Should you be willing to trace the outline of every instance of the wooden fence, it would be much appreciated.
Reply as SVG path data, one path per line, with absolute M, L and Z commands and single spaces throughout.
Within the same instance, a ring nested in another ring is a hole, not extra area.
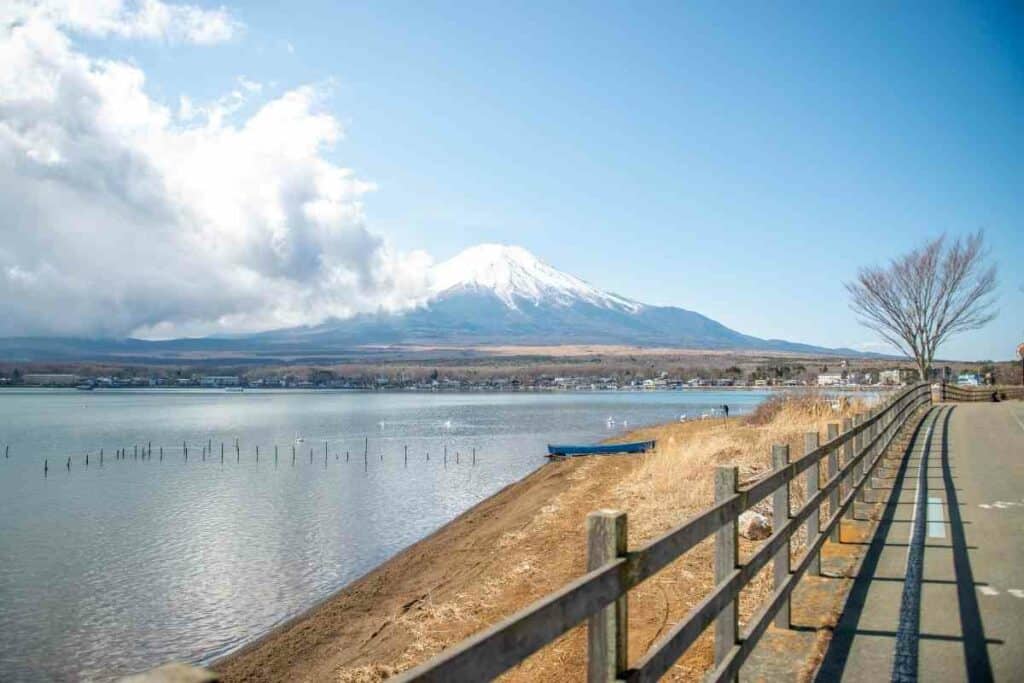
M 980 386 L 976 387 L 964 386 L 943 383 L 935 386 L 938 400 L 964 402 L 991 402 L 994 394 L 999 400 L 1016 399 L 1024 399 L 1024 386 L 1008 386 L 1004 385 L 994 386 Z
M 588 572 L 500 623 L 439 654 L 435 658 L 397 677 L 398 681 L 479 681 L 496 677 L 579 624 L 588 619 L 588 681 L 656 681 L 669 670 L 714 620 L 715 624 L 715 660 L 711 681 L 733 680 L 770 623 L 789 628 L 789 597 L 803 574 L 820 575 L 820 550 L 827 537 L 838 539 L 839 525 L 856 499 L 861 499 L 885 450 L 918 408 L 933 401 L 931 385 L 920 384 L 904 389 L 870 412 L 829 426 L 828 440 L 820 445 L 818 432 L 805 435 L 804 454 L 791 462 L 788 445 L 773 446 L 773 471 L 746 487 L 740 489 L 736 467 L 718 467 L 715 473 L 715 504 L 641 548 L 629 551 L 626 546 L 626 514 L 613 511 L 598 511 L 588 516 Z M 627 664 L 627 593 L 713 534 L 715 538 L 715 586 L 689 613 L 629 668 Z M 744 564 L 738 561 L 738 519 L 742 513 L 769 496 L 773 496 L 774 532 Z M 741 591 L 770 561 L 774 561 L 774 592 L 741 630 L 738 618 L 738 599 Z M 789 486 L 802 475 L 807 479 L 806 503 L 794 512 L 790 504 Z M 806 541 L 798 557 L 791 556 L 793 537 L 802 524 L 807 528 Z

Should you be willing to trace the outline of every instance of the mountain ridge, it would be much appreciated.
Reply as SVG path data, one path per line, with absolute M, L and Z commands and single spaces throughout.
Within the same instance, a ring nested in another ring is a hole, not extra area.
M 401 311 L 365 313 L 342 319 L 330 319 L 317 324 L 254 333 L 156 341 L 132 339 L 28 338 L 0 338 L 0 351 L 30 358 L 83 356 L 91 358 L 135 354 L 197 356 L 204 354 L 246 354 L 252 356 L 309 355 L 354 352 L 365 346 L 431 345 L 467 347 L 493 345 L 623 345 L 688 349 L 783 352 L 828 355 L 863 355 L 850 349 L 834 349 L 776 339 L 765 339 L 743 334 L 699 313 L 678 307 L 650 305 L 601 289 L 576 276 L 555 269 L 520 246 L 481 243 L 431 268 L 429 292 L 417 305 Z

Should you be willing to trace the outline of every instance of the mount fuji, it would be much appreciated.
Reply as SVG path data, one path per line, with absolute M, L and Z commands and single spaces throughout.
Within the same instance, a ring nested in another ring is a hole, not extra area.
M 522 247 L 482 243 L 432 267 L 430 293 L 419 306 L 399 313 L 363 314 L 341 320 L 330 320 L 320 325 L 267 332 L 249 337 L 274 346 L 334 348 L 373 344 L 520 344 L 543 345 L 590 344 L 661 346 L 692 349 L 751 350 L 820 353 L 849 352 L 778 340 L 767 340 L 742 334 L 696 312 L 675 307 L 651 306 L 598 288 L 577 277 L 553 268 Z
M 24 337 L 0 339 L 0 354 L 10 360 L 184 359 L 213 361 L 219 358 L 247 359 L 252 362 L 285 358 L 348 356 L 370 353 L 373 349 L 430 346 L 465 349 L 490 345 L 558 346 L 575 344 L 662 347 L 682 349 L 781 352 L 821 355 L 860 355 L 849 349 L 832 349 L 742 334 L 698 313 L 680 308 L 649 305 L 600 289 L 575 276 L 557 270 L 521 247 L 482 243 L 432 267 L 428 289 L 415 306 L 396 312 L 364 313 L 315 325 L 228 336 L 166 340 L 55 338 Z

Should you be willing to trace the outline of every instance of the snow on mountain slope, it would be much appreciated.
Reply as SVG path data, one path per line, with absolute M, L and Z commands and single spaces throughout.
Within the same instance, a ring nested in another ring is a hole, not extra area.
M 435 266 L 432 271 L 432 300 L 467 291 L 489 290 L 509 308 L 516 309 L 525 302 L 540 305 L 568 306 L 583 302 L 604 308 L 635 313 L 644 308 L 643 304 L 596 288 L 579 278 L 557 270 L 544 262 L 522 247 L 496 244 L 482 244 L 468 248 L 454 257 Z

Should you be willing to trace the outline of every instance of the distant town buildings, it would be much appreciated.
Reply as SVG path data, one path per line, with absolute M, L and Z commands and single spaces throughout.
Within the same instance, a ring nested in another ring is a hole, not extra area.
M 26 373 L 22 379 L 23 383 L 28 386 L 40 386 L 61 387 L 74 386 L 79 383 L 79 375 L 71 374 L 45 373 Z
M 169 388 L 241 391 L 247 388 L 278 389 L 448 392 L 519 392 L 677 391 L 694 388 L 791 387 L 812 386 L 822 388 L 896 387 L 917 381 L 918 372 L 911 368 L 852 367 L 848 362 L 807 368 L 804 364 L 767 363 L 743 370 L 735 366 L 724 368 L 696 368 L 683 374 L 657 369 L 622 369 L 601 376 L 586 374 L 536 374 L 525 368 L 515 368 L 515 373 L 503 374 L 466 368 L 459 369 L 446 376 L 440 369 L 402 367 L 393 371 L 381 365 L 340 369 L 296 368 L 282 372 L 275 368 L 262 368 L 206 374 L 178 369 L 146 368 L 126 368 L 108 376 L 53 372 L 24 372 L 16 367 L 0 371 L 0 386 L 75 387 L 80 389 Z M 991 364 L 981 364 L 979 370 L 972 366 L 963 367 L 956 373 L 949 367 L 934 368 L 929 374 L 929 381 L 954 381 L 971 386 L 993 382 L 994 372 Z
M 239 376 L 204 376 L 200 378 L 199 385 L 203 387 L 212 387 L 216 388 L 229 387 L 236 387 L 241 385 Z

